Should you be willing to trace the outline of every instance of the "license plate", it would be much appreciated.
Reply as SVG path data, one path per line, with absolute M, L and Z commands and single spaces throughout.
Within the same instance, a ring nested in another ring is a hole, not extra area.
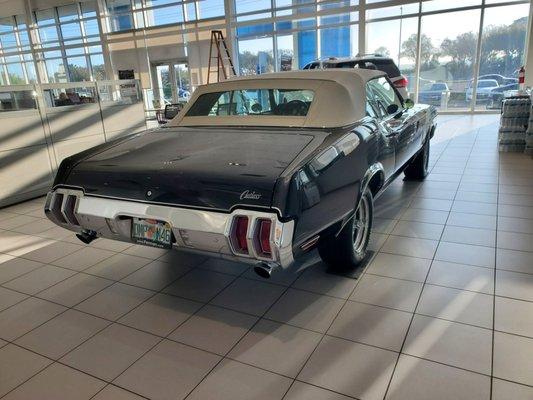
M 172 244 L 172 233 L 171 226 L 166 222 L 148 219 L 133 218 L 131 234 L 132 238 L 136 243 L 161 248 L 171 248 Z

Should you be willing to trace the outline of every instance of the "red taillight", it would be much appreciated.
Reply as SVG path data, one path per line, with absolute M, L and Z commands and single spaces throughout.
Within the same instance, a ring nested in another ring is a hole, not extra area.
M 235 220 L 235 239 L 237 250 L 243 253 L 248 253 L 247 230 L 248 232 L 248 217 L 244 216 L 238 216 Z
M 271 232 L 271 227 L 272 223 L 271 220 L 261 219 L 259 222 L 259 242 L 262 255 L 272 255 L 270 240 Z
M 398 88 L 403 88 L 407 87 L 409 82 L 407 78 L 403 76 L 401 76 L 399 80 L 394 81 L 394 86 Z

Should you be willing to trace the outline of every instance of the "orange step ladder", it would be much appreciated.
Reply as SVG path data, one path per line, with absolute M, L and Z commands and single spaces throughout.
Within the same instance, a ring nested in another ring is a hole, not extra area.
M 227 80 L 231 72 L 235 77 L 236 73 L 231 57 L 231 56 L 222 32 L 221 30 L 213 30 L 211 33 L 210 50 L 208 68 L 208 72 L 207 83 L 210 83 L 211 74 L 216 72 L 217 79 L 216 82 L 220 81 L 221 70 L 222 71 L 223 79 Z M 212 70 L 215 68 L 211 63 L 216 58 L 216 70 Z M 216 50 L 216 54 L 212 54 L 214 50 Z

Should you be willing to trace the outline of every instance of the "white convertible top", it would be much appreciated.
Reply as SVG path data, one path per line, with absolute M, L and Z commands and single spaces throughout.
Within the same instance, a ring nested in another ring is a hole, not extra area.
M 352 124 L 363 118 L 366 114 L 366 95 L 365 88 L 366 82 L 374 78 L 387 75 L 383 71 L 360 69 L 331 69 L 327 70 L 306 70 L 237 77 L 218 83 L 200 86 L 194 93 L 186 107 L 167 126 L 210 126 L 214 125 L 229 126 L 276 126 L 325 128 L 340 127 Z M 298 89 L 314 91 L 314 98 L 306 116 L 245 115 L 215 116 L 186 116 L 189 109 L 200 96 L 207 93 L 246 89 L 270 89 Z

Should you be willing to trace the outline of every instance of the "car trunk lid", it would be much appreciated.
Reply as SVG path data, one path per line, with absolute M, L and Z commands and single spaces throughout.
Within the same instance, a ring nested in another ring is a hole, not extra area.
M 312 151 L 313 132 L 287 128 L 275 129 L 184 128 L 163 129 L 136 136 L 84 159 L 74 167 L 64 183 L 68 185 L 82 187 L 86 194 L 184 206 L 228 210 L 237 205 L 246 205 L 258 207 L 270 207 L 276 181 L 289 164 L 305 149 Z

